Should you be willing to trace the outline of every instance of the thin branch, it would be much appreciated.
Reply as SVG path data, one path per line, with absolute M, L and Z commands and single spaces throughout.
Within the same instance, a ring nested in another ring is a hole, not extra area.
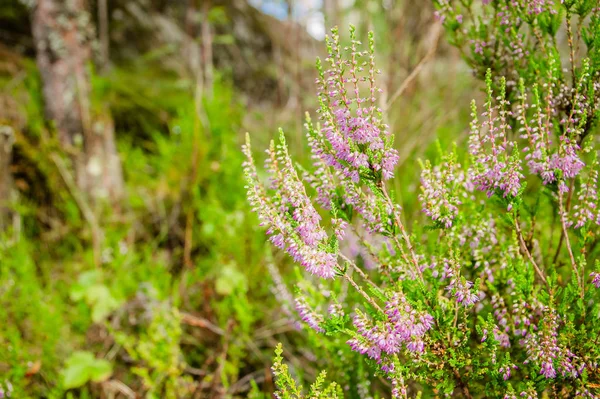
M 205 328 L 209 330 L 218 335 L 222 336 L 226 333 L 223 330 L 206 319 L 201 317 L 195 316 L 191 314 L 182 312 L 181 315 L 181 322 L 184 324 L 196 327 Z
M 344 273 L 344 277 L 361 295 L 376 309 L 382 313 L 384 313 L 383 309 L 360 287 L 352 278 L 348 273 Z
M 420 277 L 421 282 L 424 282 L 423 277 L 421 271 L 419 267 L 419 263 L 411 241 L 409 236 L 404 225 L 401 220 L 397 212 L 395 205 L 391 199 L 386 189 L 384 184 L 381 184 L 381 190 L 385 198 L 392 210 L 393 217 L 396 224 L 400 230 L 402 237 L 411 256 L 412 262 L 416 271 L 416 275 Z M 397 243 L 400 249 L 403 247 L 397 242 L 395 235 L 393 238 Z
M 101 262 L 101 249 L 102 233 L 95 215 L 84 196 L 78 188 L 72 176 L 62 158 L 55 153 L 51 153 L 50 158 L 55 165 L 60 175 L 67 187 L 80 210 L 84 218 L 91 228 L 92 234 L 92 240 L 95 265 L 98 267 Z
M 575 80 L 576 82 L 575 73 L 575 56 L 574 51 L 573 36 L 571 24 L 571 16 L 570 12 L 567 12 L 566 20 L 567 28 L 567 32 L 568 44 L 570 51 L 570 57 L 571 71 L 573 83 L 573 86 L 575 86 Z
M 536 272 L 541 279 L 545 284 L 548 284 L 546 277 L 533 258 L 528 248 L 524 239 L 522 231 L 517 217 L 515 220 L 515 226 L 518 238 L 522 247 L 533 266 Z
M 566 212 L 563 203 L 563 198 L 562 194 L 559 194 L 559 211 L 561 220 L 561 224 L 565 241 L 569 255 L 572 267 L 576 277 L 578 285 L 580 289 L 580 295 L 582 299 L 584 294 L 583 288 L 582 279 L 579 273 L 575 259 L 573 253 L 570 241 L 567 230 Z
M 424 67 L 434 55 L 437 49 L 439 41 L 441 34 L 442 28 L 440 24 L 436 23 L 433 27 L 434 33 L 433 32 L 434 37 L 432 45 L 426 54 L 417 65 L 397 90 L 390 98 L 386 105 L 384 110 L 388 110 L 393 103 L 400 97 L 412 82 L 418 75 Z
M 350 264 L 357 273 L 368 283 L 372 286 L 376 288 L 379 288 L 361 269 L 351 260 L 344 255 L 340 253 L 339 256 L 349 264 Z

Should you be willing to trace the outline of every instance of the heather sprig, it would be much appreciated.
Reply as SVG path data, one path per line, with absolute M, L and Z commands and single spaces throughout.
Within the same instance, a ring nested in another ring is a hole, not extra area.
M 332 35 L 327 38 L 328 56 L 325 60 L 326 70 L 320 60 L 316 63 L 320 74 L 317 83 L 319 88 L 320 118 L 322 123 L 321 134 L 322 139 L 313 143 L 313 150 L 323 161 L 354 183 L 358 183 L 361 174 L 372 175 L 379 179 L 387 180 L 393 177 L 395 166 L 398 160 L 398 152 L 392 147 L 393 141 L 388 126 L 383 123 L 382 111 L 377 104 L 377 94 L 380 90 L 376 85 L 376 74 L 380 72 L 374 68 L 374 43 L 373 34 L 369 35 L 369 51 L 359 51 L 360 42 L 356 39 L 354 26 L 350 28 L 351 46 L 342 47 L 337 29 L 332 29 Z
M 579 229 L 590 223 L 600 224 L 600 212 L 598 208 L 598 194 L 597 190 L 599 167 L 597 159 L 591 164 L 588 176 L 581 179 L 579 190 L 577 194 L 577 201 L 572 210 L 572 215 L 569 221 L 569 225 L 574 225 L 574 228 Z
M 461 165 L 457 162 L 453 153 L 443 158 L 442 163 L 434 166 L 427 160 L 421 164 L 422 168 L 421 177 L 421 192 L 419 195 L 419 199 L 422 205 L 422 211 L 433 221 L 434 225 L 446 228 L 451 227 L 459 212 L 459 206 L 467 193 L 471 185 L 467 174 L 462 170 Z
M 477 189 L 485 191 L 489 197 L 498 192 L 504 197 L 516 197 L 521 189 L 521 182 L 523 178 L 521 162 L 516 147 L 516 143 L 508 138 L 511 127 L 508 120 L 510 113 L 508 108 L 510 104 L 506 99 L 506 82 L 501 80 L 501 94 L 495 99 L 498 103 L 494 105 L 491 71 L 489 69 L 486 77 L 487 95 L 486 110 L 482 115 L 484 120 L 480 122 L 475 103 L 472 104 L 472 111 L 473 121 L 471 125 L 471 134 L 469 140 L 469 148 L 472 159 L 472 166 L 470 172 L 473 182 Z
M 308 394 L 304 393 L 302 387 L 297 384 L 294 378 L 291 374 L 289 368 L 283 361 L 283 349 L 280 343 L 275 350 L 275 357 L 272 369 L 276 381 L 277 389 L 274 396 L 278 399 L 334 399 L 343 398 L 342 388 L 335 382 L 325 385 L 327 375 L 326 371 L 322 371 L 318 376 L 316 380 L 310 387 Z
M 261 219 L 262 224 L 266 226 L 271 242 L 277 247 L 284 250 L 311 273 L 324 278 L 334 278 L 337 261 L 337 248 L 330 245 L 330 237 L 320 223 L 321 217 L 316 210 L 307 194 L 289 155 L 283 132 L 280 132 L 280 143 L 276 148 L 273 141 L 267 153 L 266 167 L 270 175 L 270 188 L 273 193 L 272 197 L 267 194 L 267 189 L 259 180 L 248 137 L 244 149 L 247 159 L 244 165 L 244 169 L 248 183 L 247 187 L 249 200 Z

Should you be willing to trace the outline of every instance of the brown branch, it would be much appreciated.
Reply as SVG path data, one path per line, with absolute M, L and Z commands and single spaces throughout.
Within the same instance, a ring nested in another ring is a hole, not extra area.
M 565 241 L 569 255 L 570 261 L 577 280 L 578 285 L 580 289 L 580 295 L 582 299 L 584 294 L 583 287 L 582 279 L 579 273 L 576 262 L 574 257 L 567 230 L 567 222 L 565 217 L 566 213 L 563 203 L 563 198 L 562 194 L 559 194 L 559 211 L 561 220 L 561 224 Z
M 469 390 L 467 386 L 462 379 L 461 375 L 457 369 L 453 369 L 454 375 L 458 383 L 458 384 L 462 390 L 464 395 L 466 399 L 472 399 L 472 397 Z
M 441 35 L 442 28 L 440 24 L 437 23 L 433 25 L 434 37 L 432 45 L 426 54 L 417 65 L 409 75 L 403 82 L 397 90 L 390 98 L 386 105 L 384 110 L 388 110 L 393 103 L 400 97 L 412 82 L 418 75 L 424 67 L 434 55 L 437 49 Z
M 206 319 L 201 317 L 192 315 L 192 314 L 181 312 L 181 323 L 195 327 L 198 327 L 207 329 L 218 335 L 222 336 L 226 333 L 223 330 Z
M 398 214 L 397 210 L 386 189 L 384 184 L 381 184 L 380 188 L 388 204 L 392 210 L 393 217 L 396 224 L 400 230 L 402 237 L 411 256 L 412 262 L 415 269 L 416 275 L 420 278 L 421 282 L 424 282 L 423 277 L 421 271 L 419 267 L 419 263 L 411 241 L 407 231 Z M 402 250 L 402 246 L 397 241 L 397 240 L 394 234 L 394 239 L 399 247 L 400 250 Z
M 376 309 L 382 313 L 384 313 L 382 308 L 359 286 L 346 272 L 343 277 L 362 295 L 375 309 Z
M 515 220 L 515 226 L 518 238 L 520 243 L 528 258 L 532 264 L 536 272 L 543 282 L 547 284 L 547 280 L 542 271 L 537 264 L 533 258 L 528 248 L 524 239 L 522 231 L 517 217 Z

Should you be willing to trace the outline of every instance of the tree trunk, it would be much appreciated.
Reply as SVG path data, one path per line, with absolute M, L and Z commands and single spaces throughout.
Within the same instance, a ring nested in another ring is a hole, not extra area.
M 100 65 L 101 69 L 105 71 L 109 65 L 109 53 L 110 49 L 109 30 L 109 20 L 108 7 L 107 0 L 98 0 L 98 21 L 99 31 L 100 53 Z
M 43 91 L 47 119 L 53 122 L 59 140 L 64 149 L 70 156 L 74 165 L 76 180 L 79 189 L 92 200 L 104 198 L 114 201 L 123 194 L 123 182 L 120 162 L 116 150 L 112 119 L 106 110 L 99 110 L 96 115 L 92 115 L 90 100 L 90 81 L 87 67 L 91 60 L 91 42 L 94 35 L 94 31 L 85 0 L 38 0 L 33 10 L 32 27 L 36 50 L 37 62 L 43 82 Z
M 14 140 L 13 130 L 8 126 L 0 125 L 0 232 L 6 229 L 10 223 L 10 203 L 12 199 L 12 177 L 10 169 L 12 157 L 12 148 Z
M 204 0 L 203 4 L 201 32 L 202 38 L 202 59 L 204 75 L 204 86 L 206 90 L 206 94 L 208 98 L 212 98 L 213 90 L 213 82 L 214 78 L 213 67 L 213 46 L 212 29 L 209 14 L 211 7 L 211 0 Z

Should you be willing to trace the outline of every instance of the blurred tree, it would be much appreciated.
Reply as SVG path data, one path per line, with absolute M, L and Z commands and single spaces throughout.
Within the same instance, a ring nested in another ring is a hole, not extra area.
M 123 194 L 123 182 L 120 162 L 116 150 L 112 118 L 106 109 L 93 110 L 90 101 L 90 78 L 88 69 L 91 59 L 91 46 L 94 30 L 85 0 L 64 1 L 60 0 L 38 0 L 32 8 L 32 29 L 38 67 L 43 81 L 43 91 L 47 118 L 53 122 L 60 142 L 66 152 L 70 155 L 74 165 L 77 184 L 80 190 L 93 199 L 102 198 L 117 199 Z

